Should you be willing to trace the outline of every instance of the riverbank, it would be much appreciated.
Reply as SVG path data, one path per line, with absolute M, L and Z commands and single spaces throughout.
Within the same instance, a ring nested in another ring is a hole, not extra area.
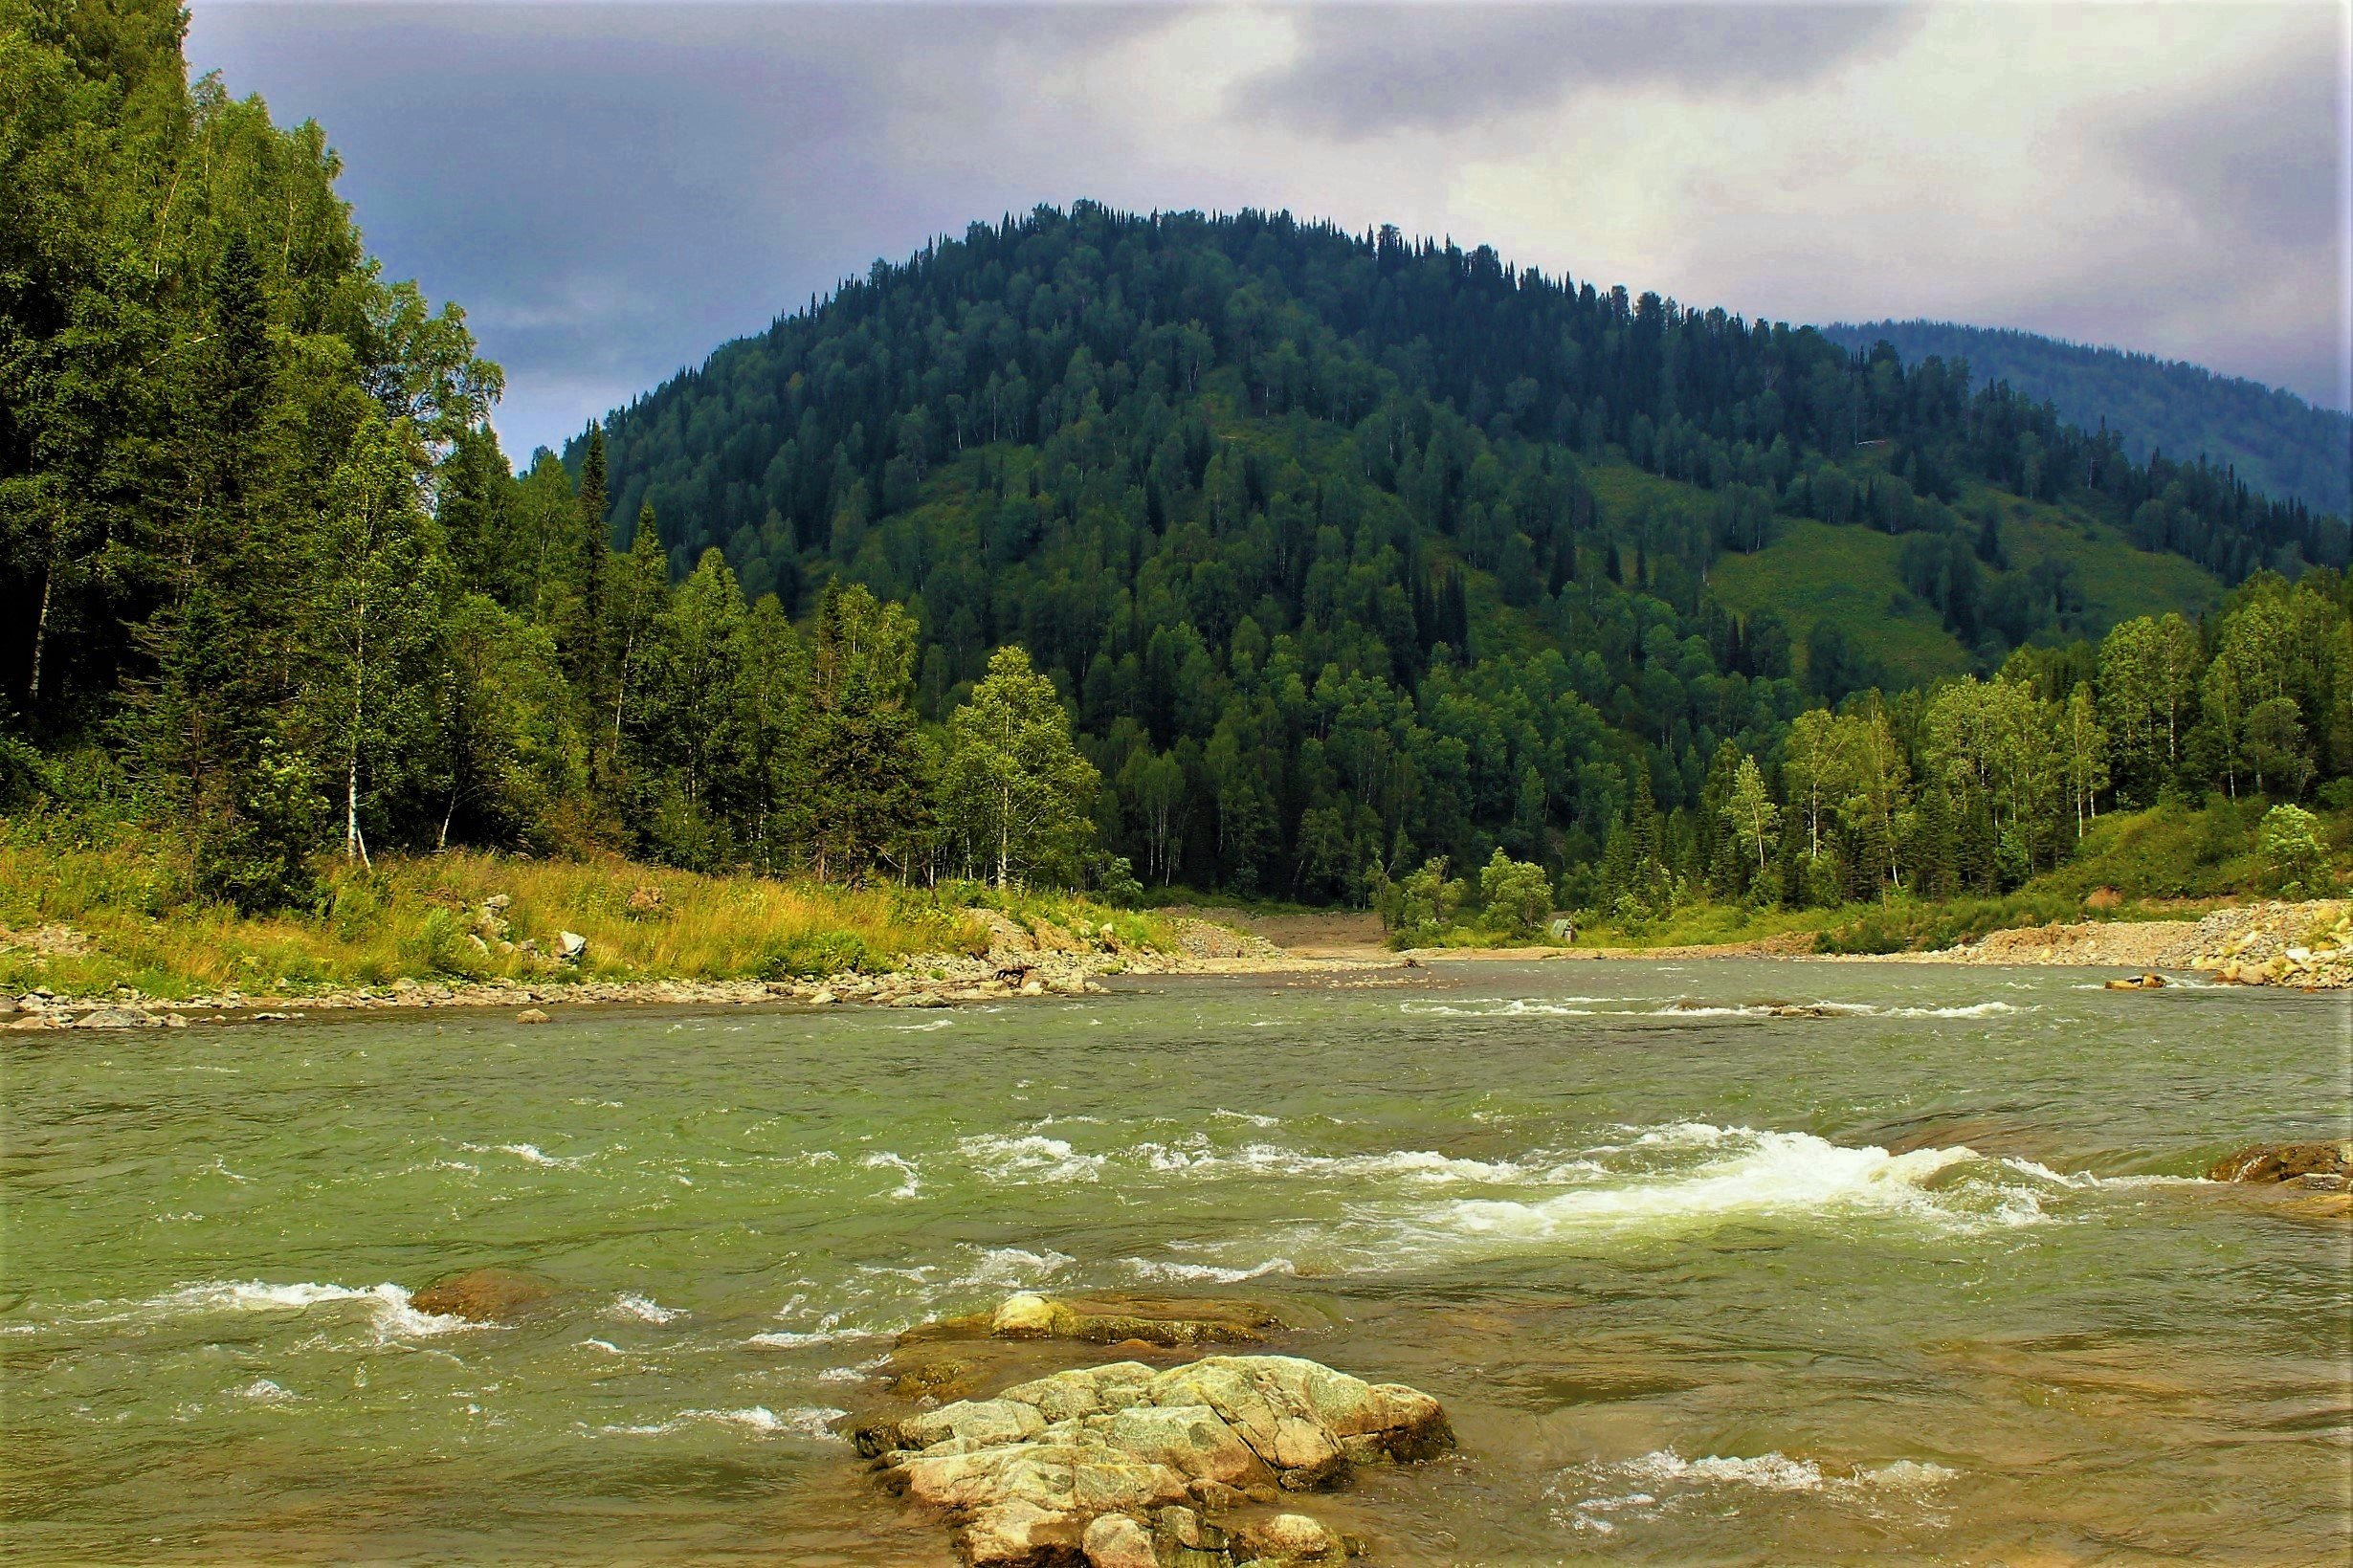
M 2191 918 L 2068 919 L 2007 926 L 1926 952 L 1821 954 L 1835 933 L 1817 927 L 1770 929 L 1733 940 L 1645 945 L 1605 939 L 1573 945 L 1388 949 L 1377 918 L 1365 911 L 1263 914 L 1219 907 L 1118 911 L 1068 894 L 842 888 L 749 876 L 711 876 L 618 861 L 555 862 L 470 853 L 391 860 L 333 874 L 317 912 L 250 917 L 193 898 L 181 858 L 166 844 L 56 845 L 15 836 L 0 844 L 0 1029 L 138 1028 L 438 1007 L 509 1009 L 534 1023 L 551 1008 L 851 1004 L 923 1008 L 1085 992 L 1114 975 L 1305 973 L 1338 983 L 1400 983 L 1408 971 L 1489 962 L 1855 958 L 1925 963 L 2066 964 L 2128 972 L 2198 971 L 2227 983 L 2337 988 L 2353 984 L 2353 907 L 2341 900 L 2230 906 Z

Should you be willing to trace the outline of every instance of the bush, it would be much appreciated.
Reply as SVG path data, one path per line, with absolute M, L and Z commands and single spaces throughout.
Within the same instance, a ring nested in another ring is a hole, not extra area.
M 761 978 L 771 980 L 821 978 L 869 965 L 873 956 L 864 940 L 853 932 L 818 931 L 793 935 L 771 946 L 760 968 Z
M 1469 894 L 1465 881 L 1446 879 L 1447 858 L 1442 856 L 1426 861 L 1422 868 L 1381 890 L 1379 909 L 1385 927 L 1391 931 L 1440 931 L 1454 924 L 1455 917 Z
M 1543 928 L 1551 911 L 1551 886 L 1542 866 L 1511 860 L 1499 847 L 1480 873 L 1480 890 L 1487 923 L 1491 929 L 1515 937 L 1531 937 Z
M 2318 819 L 2310 812 L 2291 804 L 2274 806 L 2262 820 L 2259 830 L 2260 853 L 2273 889 L 2287 896 L 2320 897 L 2333 889 L 2334 878 L 2326 850 L 2320 839 Z

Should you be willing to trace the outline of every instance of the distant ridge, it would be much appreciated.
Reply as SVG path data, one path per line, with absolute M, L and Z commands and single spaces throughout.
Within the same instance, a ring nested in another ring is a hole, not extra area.
M 2317 408 L 2290 392 L 2251 380 L 2225 376 L 2186 362 L 2053 339 L 2023 331 L 1927 320 L 1881 321 L 1822 325 L 1822 335 L 1850 349 L 1866 350 L 1883 339 L 1910 364 L 1931 356 L 1967 361 L 1976 386 L 2002 380 L 2036 401 L 2050 401 L 2070 421 L 2091 430 L 2106 422 L 2137 459 L 2156 451 L 2185 461 L 2204 455 L 2215 463 L 2231 465 L 2250 486 L 2275 498 L 2293 498 L 2339 518 L 2353 516 L 2353 414 Z

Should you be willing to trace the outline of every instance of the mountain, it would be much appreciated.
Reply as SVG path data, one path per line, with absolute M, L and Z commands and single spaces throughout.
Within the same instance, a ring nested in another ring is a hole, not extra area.
M 2252 572 L 2343 562 L 2345 530 L 2294 501 L 2265 501 L 2214 467 L 2130 455 L 2009 387 L 1971 389 L 1957 365 L 1850 353 L 1819 333 L 1512 268 L 1497 254 L 1257 212 L 1131 214 L 1086 203 L 982 225 L 871 273 L 637 400 L 603 425 L 613 535 L 650 507 L 677 571 L 718 547 L 753 596 L 773 590 L 790 612 L 837 577 L 906 605 L 921 628 L 920 711 L 944 716 L 1001 643 L 1020 642 L 1067 696 L 1116 800 L 1106 832 L 1156 876 L 1331 896 L 1401 845 L 1587 860 L 1637 794 L 1673 807 L 1698 802 L 1724 742 L 1762 752 L 1807 700 L 1994 667 L 2016 646 L 2096 637 L 2122 617 L 2210 607 Z M 1153 821 L 1156 792 L 1198 807 L 1181 847 L 1119 824 Z
M 1826 339 L 1861 353 L 1884 340 L 1911 365 L 1932 358 L 1967 364 L 1975 386 L 2003 381 L 2030 399 L 2052 402 L 2066 420 L 2087 429 L 2108 428 L 2122 436 L 2126 453 L 2138 459 L 2159 451 L 2178 458 L 2202 456 L 2231 469 L 2260 494 L 2299 500 L 2317 512 L 2353 518 L 2353 414 L 2315 407 L 2292 393 L 2245 379 L 2222 376 L 2195 364 L 2009 330 L 1921 320 L 1831 324 L 1819 329 Z

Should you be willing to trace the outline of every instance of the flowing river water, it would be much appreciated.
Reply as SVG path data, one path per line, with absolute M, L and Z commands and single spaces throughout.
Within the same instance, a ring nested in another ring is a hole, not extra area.
M 479 1015 L 15 1038 L 4 1047 L 6 1254 L 0 1288 L 0 1517 L 12 1561 L 950 1562 L 943 1531 L 877 1491 L 832 1424 L 877 1399 L 870 1371 L 896 1330 L 1030 1288 L 1243 1295 L 1294 1306 L 1321 1326 L 1282 1348 L 1437 1395 L 1455 1420 L 1459 1455 L 1366 1477 L 1337 1506 L 1388 1563 L 2342 1563 L 2353 1536 L 2353 1231 L 2264 1193 L 2192 1181 L 2211 1159 L 2250 1139 L 2347 1136 L 2353 1041 L 2345 999 L 2212 987 L 2109 994 L 2082 971 L 1717 961 L 1681 964 L 1459 964 L 1403 987 L 1255 979 L 1140 980 L 1105 995 L 952 1012 L 604 1010 L 532 1028 Z M 454 1269 L 528 1269 L 559 1289 L 550 1309 L 505 1328 L 420 1314 L 409 1292 Z M 1765 998 L 1843 1004 L 1832 1017 L 1764 1016 Z

